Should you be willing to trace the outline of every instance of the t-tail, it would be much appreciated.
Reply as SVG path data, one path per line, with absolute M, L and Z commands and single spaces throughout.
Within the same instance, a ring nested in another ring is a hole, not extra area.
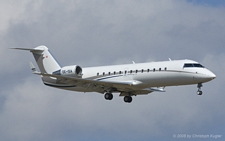
M 39 46 L 37 47 L 32 49 L 24 48 L 14 48 L 12 49 L 25 50 L 30 51 L 33 55 L 42 74 L 43 73 L 52 74 L 54 72 L 61 69 L 60 65 L 58 63 L 52 55 L 46 46 Z M 43 78 L 42 76 L 42 80 L 46 82 L 47 80 L 47 82 L 51 82 L 55 81 L 55 80 L 49 77 L 44 76 Z M 36 68 L 32 68 L 32 70 L 34 69 Z M 31 65 L 32 67 L 34 66 L 32 65 Z

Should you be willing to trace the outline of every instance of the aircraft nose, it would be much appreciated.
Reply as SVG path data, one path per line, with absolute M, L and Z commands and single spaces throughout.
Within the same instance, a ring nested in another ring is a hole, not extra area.
M 212 72 L 208 70 L 207 75 L 208 78 L 212 80 L 216 78 L 216 75 Z
M 207 82 L 212 80 L 216 78 L 216 75 L 214 73 L 207 69 L 203 69 L 198 73 L 202 75 L 198 76 L 200 77 L 200 80 Z
M 211 72 L 211 74 L 209 76 L 212 78 L 210 79 L 215 79 L 216 77 L 216 75 L 215 74 Z

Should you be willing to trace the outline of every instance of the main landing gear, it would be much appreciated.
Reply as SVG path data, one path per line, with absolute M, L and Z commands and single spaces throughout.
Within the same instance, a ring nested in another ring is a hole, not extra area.
M 202 83 L 199 83 L 197 86 L 198 89 L 197 94 L 198 95 L 202 95 L 203 92 L 201 90 L 202 85 L 203 87 Z
M 104 96 L 105 99 L 108 100 L 112 100 L 113 98 L 113 94 L 109 92 L 106 92 Z M 124 96 L 124 102 L 129 103 L 133 102 L 132 101 L 132 97 L 130 96 Z
M 133 102 L 132 101 L 132 97 L 130 96 L 125 96 L 124 98 L 124 102 L 129 103 Z
M 113 97 L 112 93 L 105 93 L 104 97 L 105 97 L 106 100 L 112 100 L 113 98 Z

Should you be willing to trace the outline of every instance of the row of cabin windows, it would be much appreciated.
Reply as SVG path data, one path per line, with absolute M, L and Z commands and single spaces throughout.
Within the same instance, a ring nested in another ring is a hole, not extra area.
M 152 70 L 148 69 L 147 70 L 141 69 L 143 70 L 136 70 L 124 71 L 125 74 L 130 73 L 130 74 L 135 73 L 141 72 L 141 73 L 145 72 L 149 72 Z M 119 71 L 119 72 L 114 71 L 113 73 L 109 72 L 108 71 L 108 75 L 122 74 L 123 74 L 123 71 Z M 155 68 L 151 71 L 155 72 L 157 70 Z M 165 67 L 164 70 L 165 71 L 168 69 Z M 103 75 L 106 75 L 105 71 L 104 73 L 103 71 Z M 163 69 L 159 68 L 159 72 L 160 71 Z M 97 73 L 97 77 L 99 74 L 100 73 Z

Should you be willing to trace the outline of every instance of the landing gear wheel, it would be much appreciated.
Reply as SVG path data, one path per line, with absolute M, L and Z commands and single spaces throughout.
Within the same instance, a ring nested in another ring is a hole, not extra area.
M 197 90 L 197 95 L 202 95 L 203 92 L 199 90 L 198 92 Z
M 198 89 L 197 94 L 198 95 L 202 95 L 203 92 L 201 90 L 202 85 L 203 87 L 202 83 L 199 83 L 197 86 Z
M 129 103 L 133 102 L 132 101 L 132 97 L 130 96 L 125 96 L 124 98 L 124 102 Z
M 112 100 L 113 99 L 113 95 L 110 93 L 106 93 L 104 96 L 106 100 Z

